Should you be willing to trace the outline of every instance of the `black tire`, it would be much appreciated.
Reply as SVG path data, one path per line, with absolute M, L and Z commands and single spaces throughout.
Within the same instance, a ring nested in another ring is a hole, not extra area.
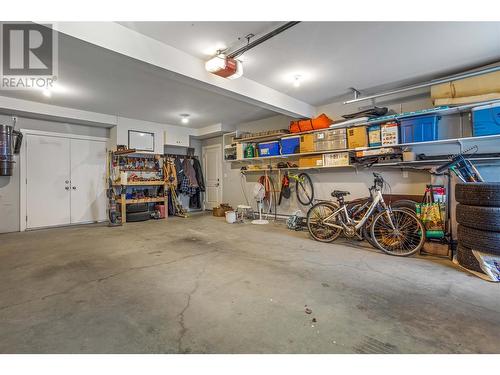
M 459 223 L 457 232 L 458 240 L 462 245 L 482 252 L 498 255 L 500 255 L 500 232 L 485 231 L 467 227 L 460 224 Z
M 412 200 L 402 199 L 404 200 L 400 200 L 396 201 L 393 203 L 391 205 L 392 208 L 401 208 L 409 209 L 411 212 L 415 213 L 416 211 L 416 204 L 418 203 Z
M 390 210 L 385 210 L 379 213 L 374 217 L 371 229 L 371 237 L 379 249 L 390 255 L 399 256 L 409 256 L 418 252 L 423 246 L 425 242 L 425 228 L 422 223 L 415 214 L 410 213 L 408 209 L 394 209 Z M 390 222 L 387 214 L 390 213 L 392 221 L 398 231 L 396 233 L 390 226 Z
M 457 248 L 457 260 L 460 265 L 466 269 L 484 274 L 484 272 L 481 268 L 479 262 L 473 254 L 471 249 L 460 244 L 459 244 Z
M 500 207 L 487 207 L 458 204 L 456 210 L 456 219 L 458 223 L 467 227 L 487 231 L 500 232 Z
M 482 182 L 480 183 L 458 183 L 455 187 L 455 199 L 460 203 L 466 205 L 481 206 L 500 207 L 500 182 L 496 183 L 486 183 Z
M 316 220 L 321 217 L 326 217 L 339 208 L 334 202 L 324 201 L 326 202 L 320 202 L 312 206 L 307 213 L 307 217 L 306 221 L 308 230 L 312 238 L 317 241 L 326 243 L 331 242 L 335 240 L 339 237 L 342 232 L 342 229 L 337 229 L 331 228 L 321 225 L 316 224 Z
M 314 198 L 314 189 L 312 181 L 308 174 L 304 173 L 300 173 L 296 182 L 296 192 L 297 198 L 300 203 L 305 206 L 312 205 Z M 303 183 L 299 180 L 304 180 Z
M 151 218 L 151 214 L 148 212 L 139 212 L 135 213 L 128 213 L 126 216 L 126 221 L 129 222 L 137 222 L 149 220 Z

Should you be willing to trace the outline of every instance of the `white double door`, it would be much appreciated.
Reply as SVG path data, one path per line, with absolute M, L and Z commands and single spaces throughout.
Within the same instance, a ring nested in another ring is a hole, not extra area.
M 26 229 L 102 221 L 106 220 L 106 143 L 102 141 L 33 134 L 27 134 L 26 140 Z

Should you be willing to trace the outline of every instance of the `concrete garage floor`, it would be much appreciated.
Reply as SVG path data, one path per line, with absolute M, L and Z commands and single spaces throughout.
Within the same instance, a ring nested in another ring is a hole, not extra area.
M 448 261 L 435 258 L 396 258 L 365 248 L 313 242 L 305 233 L 290 232 L 283 224 L 263 226 L 225 224 L 223 219 L 201 214 L 188 219 L 174 218 L 164 221 L 128 224 L 119 228 L 93 225 L 0 235 L 0 352 L 9 353 L 500 353 L 500 285 L 483 281 L 456 268 Z M 312 313 L 305 313 L 306 304 Z

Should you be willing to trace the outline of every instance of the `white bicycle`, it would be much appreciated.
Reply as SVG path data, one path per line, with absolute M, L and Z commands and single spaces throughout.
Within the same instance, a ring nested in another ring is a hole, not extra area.
M 371 244 L 388 254 L 398 256 L 409 256 L 420 250 L 425 242 L 425 230 L 423 225 L 416 215 L 404 209 L 393 209 L 384 202 L 382 190 L 385 183 L 381 175 L 374 173 L 374 185 L 369 189 L 371 203 L 363 214 L 353 218 L 344 199 L 345 196 L 351 194 L 347 191 L 334 190 L 331 195 L 336 198 L 337 202 L 329 201 L 323 201 L 312 206 L 307 215 L 307 226 L 311 235 L 315 240 L 323 242 L 331 242 L 335 240 L 343 233 L 345 237 L 363 239 L 365 231 L 368 230 L 371 238 Z

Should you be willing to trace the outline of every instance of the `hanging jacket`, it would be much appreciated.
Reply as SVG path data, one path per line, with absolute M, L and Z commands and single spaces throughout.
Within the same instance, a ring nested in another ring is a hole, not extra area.
M 177 175 L 177 183 L 176 190 L 178 190 L 180 189 L 180 185 L 183 179 L 184 175 L 184 171 L 183 164 L 179 158 L 177 156 L 175 159 L 175 167 Z
M 201 192 L 205 192 L 205 189 L 204 178 L 200 161 L 196 158 L 193 161 L 193 166 L 195 173 L 196 179 Z
M 192 187 L 198 187 L 198 183 L 196 178 L 196 174 L 192 164 L 191 165 L 190 159 L 186 158 L 185 158 L 183 163 L 183 167 L 185 176 L 189 179 L 189 185 Z

